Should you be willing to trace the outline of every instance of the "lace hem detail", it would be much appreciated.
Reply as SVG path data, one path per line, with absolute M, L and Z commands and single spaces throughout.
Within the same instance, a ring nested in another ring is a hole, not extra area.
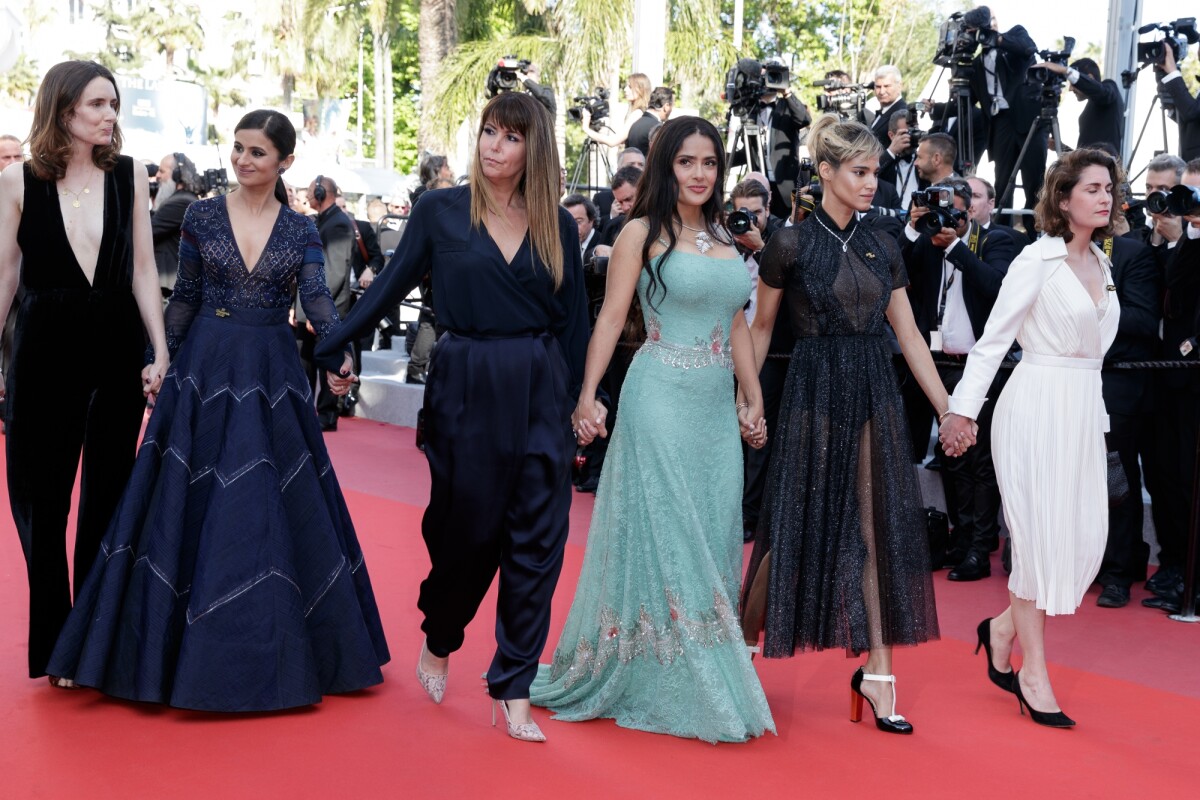
M 696 619 L 687 616 L 678 597 L 669 588 L 665 591 L 670 617 L 661 628 L 657 626 L 644 605 L 640 607 L 636 621 L 628 627 L 623 627 L 617 611 L 608 605 L 601 610 L 596 640 L 581 637 L 573 650 L 565 651 L 560 647 L 552 664 L 551 677 L 556 681 L 565 676 L 564 689 L 569 689 L 586 679 L 598 679 L 615 657 L 623 665 L 640 658 L 655 658 L 660 664 L 669 665 L 684 652 L 685 641 L 707 648 L 742 639 L 737 619 L 722 591 L 714 590 L 712 609 L 701 613 Z
M 645 355 L 672 367 L 686 369 L 718 366 L 733 372 L 734 366 L 731 348 L 727 346 L 713 347 L 709 345 L 686 346 L 650 339 L 645 342 L 634 357 Z

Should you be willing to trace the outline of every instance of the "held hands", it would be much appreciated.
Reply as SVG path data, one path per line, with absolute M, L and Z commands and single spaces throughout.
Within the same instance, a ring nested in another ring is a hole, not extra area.
M 155 361 L 145 367 L 142 372 L 143 392 L 152 405 L 161 389 L 162 383 L 169 366 L 169 359 L 166 355 L 159 356 L 156 351 Z
M 332 393 L 337 396 L 345 396 L 353 384 L 357 381 L 357 377 L 353 372 L 353 359 L 348 352 L 338 373 L 326 372 L 326 381 Z
M 579 445 L 585 446 L 591 443 L 596 437 L 607 438 L 608 431 L 605 426 L 607 410 L 604 404 L 598 399 L 586 399 L 581 397 L 576 409 L 571 418 L 573 432 Z
M 752 403 L 742 401 L 738 403 L 736 409 L 742 438 L 750 446 L 755 449 L 761 449 L 767 443 L 767 428 L 762 401 L 758 400 Z
M 375 275 L 371 268 L 368 267 L 363 270 L 359 277 L 359 287 L 365 290 L 370 286 L 374 279 Z
M 953 457 L 959 457 L 966 453 L 969 448 L 975 444 L 977 440 L 978 424 L 972 419 L 951 413 L 946 415 L 939 428 L 939 440 L 946 455 Z

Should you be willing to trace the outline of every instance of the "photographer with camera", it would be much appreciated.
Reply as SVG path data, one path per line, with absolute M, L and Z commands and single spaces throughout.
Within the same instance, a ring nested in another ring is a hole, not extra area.
M 930 343 L 930 349 L 955 365 L 937 367 L 946 391 L 952 392 L 962 377 L 966 357 L 982 333 L 1009 265 L 1019 251 L 1013 239 L 1002 231 L 986 231 L 971 219 L 972 188 L 964 179 L 950 178 L 915 194 L 902 250 L 910 282 L 908 292 L 916 325 Z M 990 431 L 993 401 L 978 415 L 977 445 L 958 458 L 948 458 L 939 443 L 937 450 L 954 538 L 946 562 L 952 565 L 949 580 L 970 582 L 990 576 L 989 553 L 998 546 L 1000 496 L 992 461 Z M 910 420 L 918 416 L 922 424 L 913 428 L 914 437 L 921 430 L 926 441 L 932 421 L 932 407 L 920 415 L 909 405 Z M 1004 372 L 999 369 L 987 397 L 995 399 L 1003 388 Z
M 1029 69 L 1034 65 L 1037 47 L 1022 25 L 999 34 L 996 19 L 987 6 L 980 6 L 963 14 L 961 25 L 962 34 L 974 37 L 983 50 L 973 58 L 970 86 L 973 97 L 981 106 L 987 130 L 988 151 L 995 166 L 996 186 L 1005 192 L 1014 174 L 1019 170 L 1027 209 L 1034 208 L 1046 168 L 1048 132 L 1040 129 L 1030 144 L 1021 163 L 1016 162 L 1026 138 L 1039 119 L 1041 104 L 1041 85 L 1027 81 Z M 1002 195 L 998 204 L 1003 208 L 1010 202 L 1011 197 Z M 1025 226 L 1032 227 L 1031 219 Z
M 595 98 L 576 97 L 577 106 L 572 109 L 572 117 L 578 116 L 585 135 L 594 141 L 612 147 L 624 145 L 638 148 L 644 155 L 649 149 L 649 132 L 660 124 L 659 116 L 649 110 L 652 88 L 648 77 L 640 72 L 629 76 L 625 88 L 625 99 L 629 107 L 626 117 L 620 129 L 605 134 L 599 130 L 603 118 L 600 114 L 600 108 L 606 117 L 608 112 L 607 93 L 598 90 Z
M 914 165 L 918 178 L 927 185 L 943 184 L 951 178 L 955 177 L 954 166 L 957 155 L 957 145 L 953 136 L 943 133 L 935 133 L 921 137 L 916 150 Z
M 557 114 L 557 105 L 552 87 L 540 83 L 540 69 L 537 64 L 530 62 L 521 62 L 525 64 L 524 69 L 518 69 L 516 74 L 528 93 L 532 95 L 550 114 L 553 119 Z
M 192 161 L 184 153 L 176 152 L 164 156 L 159 166 L 160 187 L 155 209 L 151 216 L 151 227 L 154 245 L 154 252 L 163 298 L 169 298 L 176 281 L 178 270 L 178 258 L 182 224 L 187 208 L 208 190 L 206 182 Z
M 1174 47 L 1164 45 L 1162 66 L 1155 69 L 1163 91 L 1170 97 L 1173 107 L 1168 109 L 1168 113 L 1179 125 L 1179 155 L 1187 162 L 1200 156 L 1200 97 L 1192 95 L 1178 67 Z
M 889 125 L 893 114 L 906 111 L 908 106 L 902 95 L 903 90 L 902 75 L 895 65 L 884 65 L 875 70 L 873 86 L 875 96 L 880 105 L 879 112 L 872 112 L 865 108 L 859 112 L 859 120 L 868 126 L 886 149 L 890 147 L 892 139 L 889 133 Z
M 901 198 L 910 197 L 912 192 L 922 187 L 915 165 L 916 152 L 924 132 L 911 124 L 916 115 L 915 108 L 910 107 L 892 112 L 886 124 L 886 133 L 889 140 L 880 160 L 879 179 L 881 184 L 886 183 L 894 188 Z
M 802 131 L 811 124 L 812 118 L 807 107 L 790 91 L 790 72 L 781 62 L 769 61 L 763 66 L 763 89 L 758 101 L 756 116 L 766 135 L 766 161 L 764 170 L 770 185 L 771 213 L 785 219 L 790 212 L 790 203 L 799 170 L 799 152 Z M 733 164 L 739 163 L 736 156 Z
M 1110 79 L 1102 80 L 1099 66 L 1091 58 L 1083 58 L 1075 61 L 1068 67 L 1052 61 L 1041 62 L 1036 66 L 1065 77 L 1077 99 L 1087 103 L 1079 118 L 1079 136 L 1077 148 L 1107 144 L 1119 154 L 1123 138 L 1124 103 L 1116 82 Z
M 1142 203 L 1150 224 L 1133 228 L 1125 235 L 1148 245 L 1154 249 L 1157 263 L 1164 269 L 1168 257 L 1176 246 L 1183 233 L 1183 221 L 1148 199 L 1157 194 L 1166 195 L 1175 186 L 1181 183 L 1187 163 L 1176 155 L 1161 154 L 1152 158 L 1146 167 L 1146 200 Z

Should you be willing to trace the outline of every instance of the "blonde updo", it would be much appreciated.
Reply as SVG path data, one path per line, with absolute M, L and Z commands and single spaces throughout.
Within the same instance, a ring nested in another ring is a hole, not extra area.
M 864 125 L 856 121 L 843 121 L 834 114 L 824 114 L 818 118 L 809 131 L 806 144 L 814 164 L 828 163 L 836 170 L 845 162 L 863 157 L 877 157 L 881 155 L 883 148 L 877 137 Z

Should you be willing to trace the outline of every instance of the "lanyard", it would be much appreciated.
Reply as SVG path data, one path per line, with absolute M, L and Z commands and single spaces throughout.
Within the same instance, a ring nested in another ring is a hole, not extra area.
M 937 318 L 937 327 L 941 328 L 945 312 L 949 292 L 955 281 L 955 277 L 958 270 L 952 264 L 949 275 L 945 277 L 940 296 Z M 971 231 L 968 241 L 968 246 L 972 253 L 978 254 L 980 238 L 980 227 L 976 224 L 971 222 Z M 949 262 L 943 257 L 942 262 L 943 276 Z

